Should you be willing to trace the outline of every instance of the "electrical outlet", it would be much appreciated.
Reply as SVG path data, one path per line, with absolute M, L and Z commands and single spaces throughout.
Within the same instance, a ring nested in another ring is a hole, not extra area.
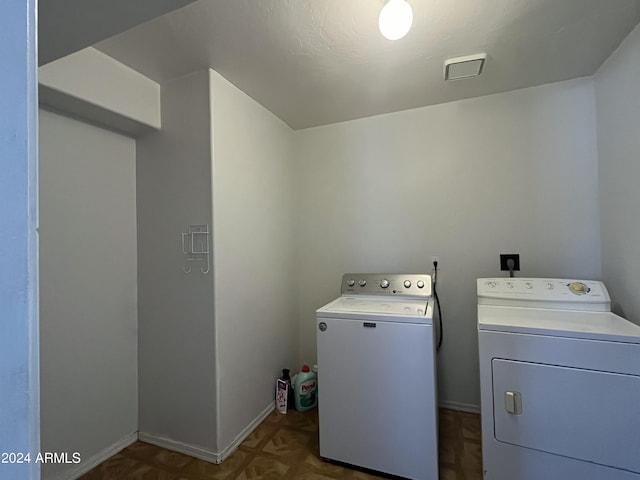
M 439 257 L 437 256 L 432 256 L 431 258 L 432 264 L 432 266 L 434 262 L 437 262 L 438 264 L 438 268 L 440 268 L 440 264 Z
M 514 264 L 513 271 L 520 271 L 520 265 L 519 254 L 500 254 L 500 267 L 501 271 L 509 271 L 508 260 L 513 260 Z

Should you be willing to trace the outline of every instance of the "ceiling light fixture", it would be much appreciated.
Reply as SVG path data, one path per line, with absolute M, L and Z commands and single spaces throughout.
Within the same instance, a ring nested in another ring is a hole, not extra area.
M 409 31 L 412 25 L 413 19 L 413 13 L 410 4 L 405 0 L 389 0 L 380 12 L 379 21 L 379 28 L 383 36 L 390 40 L 397 40 L 405 36 Z

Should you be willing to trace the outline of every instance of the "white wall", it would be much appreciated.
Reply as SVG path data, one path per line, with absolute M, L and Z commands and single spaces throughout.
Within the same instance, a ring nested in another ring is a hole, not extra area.
M 292 131 L 281 121 L 213 71 L 202 71 L 162 85 L 162 131 L 140 138 L 137 147 L 137 198 L 138 204 L 140 431 L 144 439 L 213 459 L 225 454 L 246 429 L 273 405 L 274 382 L 283 367 L 295 368 L 298 335 L 295 314 L 295 286 L 290 283 L 294 270 L 292 211 Z M 180 238 L 190 224 L 208 223 L 213 232 L 211 273 L 202 276 L 196 263 L 191 274 L 184 274 Z
M 40 110 L 40 294 L 42 451 L 79 452 L 85 462 L 137 430 L 136 233 L 135 196 L 135 142 L 129 138 L 45 111 Z M 53 478 L 76 465 L 48 464 L 42 467 L 43 478 Z
M 444 320 L 444 343 L 438 358 L 441 401 L 464 406 L 479 406 L 475 278 L 504 275 L 499 270 L 499 253 L 520 253 L 522 276 L 574 277 L 592 279 L 600 278 L 600 258 L 594 106 L 592 79 L 570 81 L 336 124 L 296 132 L 297 224 L 299 305 L 301 360 L 310 361 L 315 357 L 314 310 L 338 295 L 340 279 L 344 272 L 431 272 L 431 254 L 440 256 L 439 290 Z
M 211 71 L 211 94 L 213 109 L 213 187 L 215 274 L 215 313 L 218 342 L 219 422 L 218 438 L 221 450 L 229 446 L 240 433 L 267 408 L 272 408 L 274 399 L 274 383 L 283 368 L 300 368 L 294 362 L 297 357 L 298 321 L 294 314 L 296 286 L 294 263 L 292 192 L 293 179 L 292 130 L 279 119 L 215 72 Z
M 638 128 L 640 124 L 640 90 L 638 80 L 640 76 L 640 26 L 636 28 L 595 74 L 595 92 L 596 102 L 601 231 L 602 245 L 602 269 L 603 279 L 611 294 L 614 311 L 640 325 L 640 296 L 635 285 L 640 265 L 640 219 L 637 214 L 640 203 L 640 190 L 637 183 L 640 178 L 640 136 Z
M 0 55 L 4 72 L 0 77 L 0 155 L 3 171 L 0 175 L 0 452 L 37 452 L 39 448 L 38 302 L 37 163 L 36 1 L 29 0 L 21 2 L 3 2 L 0 6 Z M 0 463 L 0 477 L 18 480 L 40 478 L 40 467 L 34 463 Z
M 155 82 L 94 48 L 89 47 L 43 66 L 38 71 L 40 103 L 46 105 L 52 109 L 119 132 L 136 137 L 161 128 L 160 105 L 160 86 Z
M 138 283 L 140 432 L 161 440 L 175 441 L 213 453 L 217 452 L 216 431 L 215 349 L 213 295 L 213 274 L 202 275 L 197 264 L 190 274 L 184 274 L 181 235 L 191 224 L 208 224 L 211 228 L 212 218 L 211 185 L 211 138 L 208 71 L 203 71 L 171 81 L 162 86 L 162 108 L 163 130 L 138 139 L 137 147 Z

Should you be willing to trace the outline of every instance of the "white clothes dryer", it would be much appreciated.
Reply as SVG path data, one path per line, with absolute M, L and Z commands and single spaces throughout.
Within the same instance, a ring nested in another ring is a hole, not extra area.
M 481 393 L 483 465 L 485 480 L 556 480 L 572 478 L 583 480 L 640 480 L 640 327 L 610 312 L 610 298 L 602 282 L 532 278 L 485 278 L 477 280 L 478 306 L 478 329 Z

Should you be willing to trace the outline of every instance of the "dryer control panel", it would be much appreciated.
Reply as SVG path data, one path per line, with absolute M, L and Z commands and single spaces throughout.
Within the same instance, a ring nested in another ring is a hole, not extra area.
M 343 275 L 341 287 L 341 294 L 385 295 L 394 296 L 431 297 L 432 293 L 432 279 L 430 275 L 424 274 L 390 274 L 368 273 L 351 273 Z
M 610 311 L 610 297 L 603 283 L 598 281 L 567 279 L 529 278 L 478 278 L 477 283 L 478 304 L 522 306 L 533 306 L 549 308 L 591 309 L 605 311 Z

